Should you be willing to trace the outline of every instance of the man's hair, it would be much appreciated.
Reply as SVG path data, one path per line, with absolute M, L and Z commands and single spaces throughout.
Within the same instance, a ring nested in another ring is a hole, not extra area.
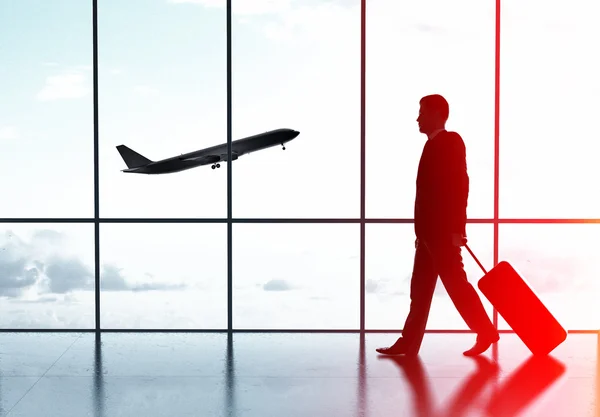
M 423 106 L 433 110 L 439 112 L 444 121 L 448 120 L 449 112 L 449 107 L 448 103 L 444 97 L 438 94 L 431 94 L 433 95 L 428 95 L 421 98 L 419 104 Z

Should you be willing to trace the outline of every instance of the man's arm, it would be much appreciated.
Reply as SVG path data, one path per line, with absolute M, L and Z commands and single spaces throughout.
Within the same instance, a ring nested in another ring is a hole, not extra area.
M 466 234 L 465 226 L 466 220 L 466 211 L 469 189 L 469 178 L 467 173 L 466 154 L 466 149 L 463 141 L 458 133 L 452 132 L 440 143 L 438 165 L 436 170 L 437 188 L 436 198 L 441 223 L 440 226 L 448 232 L 455 233 Z

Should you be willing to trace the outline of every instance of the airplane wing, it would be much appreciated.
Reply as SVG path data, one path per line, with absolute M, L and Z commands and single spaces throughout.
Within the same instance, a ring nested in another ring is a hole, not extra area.
M 195 161 L 199 162 L 203 165 L 207 164 L 216 163 L 222 161 L 227 161 L 227 154 L 223 154 L 219 155 L 209 154 L 211 155 L 206 155 L 186 157 L 180 157 L 179 159 L 182 161 Z M 234 152 L 232 155 L 232 160 L 238 160 L 238 154 Z
M 221 157 L 217 155 L 200 155 L 202 156 L 190 157 L 180 157 L 179 159 L 182 161 L 194 161 L 199 162 L 203 165 L 215 163 L 219 162 L 221 159 Z
M 238 158 L 238 154 L 236 152 L 232 152 L 232 160 L 237 160 Z M 228 155 L 226 154 L 222 154 L 220 158 L 223 161 L 227 161 L 228 157 Z

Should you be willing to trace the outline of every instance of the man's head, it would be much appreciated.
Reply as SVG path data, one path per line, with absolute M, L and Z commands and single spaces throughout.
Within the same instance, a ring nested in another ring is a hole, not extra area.
M 420 106 L 419 115 L 417 119 L 420 133 L 428 134 L 438 129 L 444 128 L 449 115 L 449 106 L 445 98 L 438 94 L 434 94 L 432 95 L 425 96 L 419 101 Z

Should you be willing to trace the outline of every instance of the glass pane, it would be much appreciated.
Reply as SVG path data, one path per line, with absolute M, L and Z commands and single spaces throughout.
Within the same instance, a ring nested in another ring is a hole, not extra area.
M 41 217 L 52 218 L 93 217 L 94 210 L 93 191 L 93 105 L 92 82 L 92 2 L 75 0 L 49 1 L 20 0 L 0 2 L 0 154 L 0 168 L 2 204 L 0 218 L 21 217 Z
M 100 250 L 102 263 L 101 276 L 101 328 L 117 328 L 130 329 L 149 328 L 184 329 L 188 328 L 205 329 L 227 329 L 227 236 L 225 224 L 101 224 Z
M 409 3 L 395 0 L 370 0 L 367 5 L 366 130 L 366 209 L 368 218 L 413 218 L 414 212 L 415 182 L 419 161 L 427 136 L 419 132 L 417 121 L 420 100 L 424 95 L 441 94 L 448 101 L 450 109 L 446 129 L 460 134 L 466 146 L 468 171 L 470 178 L 470 193 L 467 215 L 472 218 L 493 218 L 494 145 L 495 1 L 467 0 L 454 1 L 430 0 Z
M 360 216 L 360 0 L 333 2 L 304 1 L 300 4 L 280 9 L 272 2 L 233 1 L 233 140 L 284 128 L 300 132 L 296 138 L 286 143 L 284 152 L 276 134 L 264 137 L 272 147 L 241 156 L 233 164 L 233 217 L 290 217 L 299 218 L 320 217 L 343 218 Z
M 55 329 L 91 329 L 95 328 L 94 228 L 93 224 L 23 224 L 1 223 L 0 231 L 0 328 L 39 329 L 48 328 Z
M 600 217 L 600 197 L 595 190 L 600 173 L 595 148 L 598 141 L 591 126 L 600 111 L 600 103 L 594 98 L 600 96 L 600 62 L 595 51 L 600 43 L 600 28 L 596 22 L 600 13 L 600 3 L 587 0 L 575 0 L 568 3 L 558 2 L 532 1 L 522 2 L 513 0 L 502 2 L 501 56 L 501 119 L 500 216 L 511 218 L 571 218 Z
M 209 164 L 182 171 L 155 175 L 120 171 L 145 163 L 141 157 L 121 157 L 117 146 L 124 145 L 147 159 L 154 161 L 180 156 L 204 148 L 226 143 L 226 27 L 225 10 L 197 4 L 183 4 L 161 0 L 104 0 L 99 3 L 100 160 L 101 212 L 102 217 L 226 217 L 226 170 L 211 170 Z M 187 161 L 188 166 L 197 163 Z
M 596 330 L 600 328 L 600 283 L 598 279 L 600 271 L 597 259 L 600 248 L 600 225 L 596 224 L 504 224 L 499 226 L 499 259 L 510 262 L 530 285 L 550 311 L 567 330 L 591 329 Z M 499 329 L 510 329 L 510 328 L 499 314 Z
M 415 250 L 415 238 L 413 224 L 366 224 L 366 329 L 402 329 L 410 308 L 410 286 Z M 469 330 L 449 297 L 444 286 L 438 278 L 426 329 L 452 329 Z M 491 268 L 493 261 L 493 225 L 483 224 L 467 224 L 468 244 L 480 261 L 487 269 Z M 477 282 L 484 274 L 466 249 L 462 248 L 463 262 L 468 279 L 478 293 L 491 321 L 493 312 L 492 306 L 477 288 Z
M 358 329 L 360 325 L 360 226 L 356 224 L 233 224 L 233 275 L 234 283 L 233 306 L 233 326 L 237 329 Z

